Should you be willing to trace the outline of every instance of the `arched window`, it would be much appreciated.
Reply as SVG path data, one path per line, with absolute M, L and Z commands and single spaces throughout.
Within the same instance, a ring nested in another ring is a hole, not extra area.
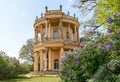
M 59 69 L 59 63 L 58 59 L 55 59 L 54 62 L 54 69 Z

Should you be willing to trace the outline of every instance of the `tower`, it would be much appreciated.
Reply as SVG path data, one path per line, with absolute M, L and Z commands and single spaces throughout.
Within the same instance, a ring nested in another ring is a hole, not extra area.
M 43 13 L 39 19 L 37 16 L 34 24 L 35 38 L 34 53 L 34 71 L 38 71 L 38 63 L 40 62 L 40 67 L 40 71 L 59 71 L 61 67 L 61 58 L 64 57 L 65 54 L 64 53 L 68 51 L 73 49 L 74 48 L 78 47 L 79 43 L 79 27 L 80 25 L 77 18 L 75 18 L 75 13 L 73 17 L 68 14 L 70 13 L 66 14 L 62 11 L 62 7 L 60 4 L 60 9 L 58 10 L 48 10 L 47 6 L 45 7 L 46 11 L 43 17 Z M 40 61 L 39 61 L 38 62 L 38 57 L 40 57 Z

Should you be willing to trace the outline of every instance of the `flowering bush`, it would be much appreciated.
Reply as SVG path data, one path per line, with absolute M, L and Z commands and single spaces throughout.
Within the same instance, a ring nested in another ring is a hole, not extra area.
M 116 82 L 120 80 L 119 76 L 120 74 L 120 15 L 118 14 L 116 14 L 111 17 L 107 18 L 108 26 L 107 30 L 108 30 L 105 36 L 98 36 L 88 40 L 83 40 L 80 44 L 80 48 L 75 49 L 74 48 L 72 53 L 66 53 L 65 57 L 66 58 L 62 59 L 62 64 L 63 62 L 62 68 L 60 74 L 61 79 L 62 77 L 63 82 L 92 82 Z

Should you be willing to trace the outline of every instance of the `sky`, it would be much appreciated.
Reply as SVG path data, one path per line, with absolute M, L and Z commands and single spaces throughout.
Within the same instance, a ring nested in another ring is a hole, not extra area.
M 63 10 L 66 14 L 69 10 L 71 17 L 75 12 L 77 17 L 78 16 L 80 20 L 80 13 L 78 9 L 72 7 L 73 1 L 75 0 L 0 0 L 0 50 L 5 51 L 7 54 L 9 56 L 18 58 L 19 56 L 19 52 L 21 47 L 25 44 L 28 39 L 33 38 L 34 38 L 34 31 L 33 26 L 36 16 L 40 17 L 40 16 L 43 11 L 44 14 L 45 10 L 45 6 L 48 6 L 48 10 L 55 10 L 59 9 L 60 3 L 63 7 Z

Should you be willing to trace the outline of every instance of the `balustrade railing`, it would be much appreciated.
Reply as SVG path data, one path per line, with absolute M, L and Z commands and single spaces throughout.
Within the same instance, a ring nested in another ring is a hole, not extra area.
M 60 41 L 64 39 L 61 37 L 53 37 L 49 38 L 45 37 L 47 38 L 41 38 L 41 40 L 42 42 L 47 41 Z
M 63 44 L 74 44 L 78 45 L 78 41 L 75 41 L 70 38 L 58 37 L 53 37 L 49 38 L 39 38 L 38 43 L 36 44 L 41 44 L 45 42 L 60 42 L 61 41 L 65 43 Z

